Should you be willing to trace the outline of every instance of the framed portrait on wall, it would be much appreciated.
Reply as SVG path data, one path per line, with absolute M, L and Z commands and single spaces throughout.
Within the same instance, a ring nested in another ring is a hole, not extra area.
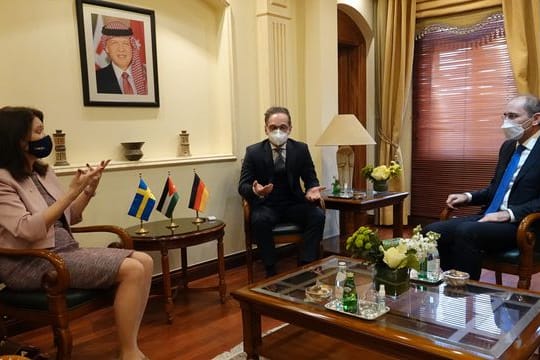
M 159 107 L 159 97 L 155 31 L 155 20 L 154 11 L 130 6 L 97 0 L 77 0 L 76 4 L 84 106 L 126 106 Z

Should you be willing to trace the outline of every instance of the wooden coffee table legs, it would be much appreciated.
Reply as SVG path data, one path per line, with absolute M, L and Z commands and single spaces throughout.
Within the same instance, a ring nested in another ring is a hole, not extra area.
M 262 344 L 261 319 L 261 315 L 253 310 L 251 305 L 245 302 L 239 302 L 242 310 L 242 314 L 244 350 L 247 355 L 247 359 L 259 359 L 259 350 Z

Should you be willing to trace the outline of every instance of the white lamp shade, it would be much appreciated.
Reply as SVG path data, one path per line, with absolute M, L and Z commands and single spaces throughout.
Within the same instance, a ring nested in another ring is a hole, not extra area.
M 376 143 L 354 114 L 339 114 L 334 117 L 331 122 L 315 144 L 317 146 L 353 145 L 372 145 Z

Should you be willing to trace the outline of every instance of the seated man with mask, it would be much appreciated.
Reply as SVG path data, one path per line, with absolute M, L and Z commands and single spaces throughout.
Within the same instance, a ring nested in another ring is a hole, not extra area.
M 286 222 L 293 222 L 303 227 L 303 246 L 299 262 L 304 265 L 317 259 L 319 246 L 323 234 L 325 219 L 325 211 L 316 205 L 321 196 L 320 191 L 324 189 L 319 183 L 307 144 L 288 138 L 292 128 L 291 118 L 288 109 L 281 107 L 271 107 L 264 113 L 266 139 L 260 142 L 247 147 L 240 178 L 238 192 L 251 204 L 251 223 L 252 235 L 258 245 L 265 268 L 266 277 L 276 275 L 276 251 L 272 236 L 272 229 L 277 223 Z M 301 188 L 300 179 L 302 179 L 306 192 Z
M 516 247 L 516 238 L 519 222 L 528 214 L 540 211 L 540 146 L 538 140 L 540 133 L 540 99 L 530 95 L 522 95 L 514 98 L 507 104 L 501 127 L 507 139 L 500 148 L 498 161 L 493 179 L 486 188 L 468 193 L 450 194 L 445 204 L 452 209 L 466 203 L 485 206 L 480 214 L 438 222 L 428 225 L 424 231 L 434 231 L 441 234 L 438 244 L 441 266 L 445 271 L 452 268 L 470 273 L 471 279 L 478 280 L 481 274 L 482 254 L 504 251 Z

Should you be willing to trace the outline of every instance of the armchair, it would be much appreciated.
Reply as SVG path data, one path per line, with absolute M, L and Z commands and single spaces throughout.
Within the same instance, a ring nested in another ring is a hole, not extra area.
M 242 199 L 244 222 L 245 243 L 246 253 L 246 263 L 248 274 L 248 282 L 249 284 L 253 283 L 253 241 L 251 233 L 251 208 L 249 203 L 246 199 Z M 285 244 L 289 243 L 300 244 L 303 240 L 301 227 L 293 223 L 280 223 L 275 226 L 272 231 L 274 242 L 276 244 Z M 325 207 L 324 200 L 320 198 L 319 205 L 324 211 Z M 322 242 L 319 251 L 319 257 L 323 255 Z
M 517 235 L 517 247 L 510 250 L 485 256 L 483 262 L 482 267 L 495 272 L 497 285 L 502 285 L 502 273 L 512 274 L 519 276 L 517 288 L 529 289 L 532 275 L 540 272 L 540 246 L 537 242 L 538 229 L 540 229 L 540 213 L 532 213 L 525 217 L 519 224 Z M 440 214 L 440 219 L 445 220 L 449 219 L 453 213 L 452 209 L 445 207 Z
M 13 257 L 30 256 L 40 257 L 50 262 L 54 268 L 43 276 L 42 285 L 43 289 L 34 291 L 18 291 L 5 288 L 0 291 L 0 315 L 42 325 L 52 325 L 54 340 L 57 350 L 57 359 L 70 359 L 72 350 L 72 336 L 69 326 L 69 322 L 98 309 L 112 304 L 116 288 L 89 290 L 69 288 L 69 273 L 62 258 L 52 251 L 45 249 L 10 249 L 0 248 L 0 255 Z M 120 242 L 113 242 L 109 247 L 133 248 L 132 239 L 122 228 L 110 225 L 71 227 L 72 233 L 103 232 L 115 233 L 118 237 Z M 4 329 L 2 336 L 4 339 L 7 335 Z

